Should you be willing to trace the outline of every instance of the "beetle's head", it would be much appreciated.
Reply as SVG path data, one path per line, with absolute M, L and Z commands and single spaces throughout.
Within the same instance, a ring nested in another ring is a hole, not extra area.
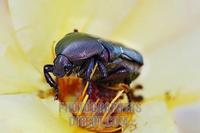
M 61 77 L 62 77 L 66 74 L 67 74 L 71 71 L 72 67 L 72 63 L 70 62 L 66 56 L 62 55 L 58 55 L 55 59 L 54 62 L 54 68 L 53 72 L 54 76 Z

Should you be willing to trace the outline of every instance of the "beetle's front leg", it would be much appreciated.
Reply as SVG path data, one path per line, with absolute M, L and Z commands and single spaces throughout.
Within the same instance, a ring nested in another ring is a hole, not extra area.
M 59 91 L 57 84 L 53 79 L 49 73 L 51 72 L 52 73 L 54 68 L 53 65 L 45 65 L 43 69 L 44 69 L 44 72 L 45 78 L 48 84 L 55 89 L 55 100 L 57 100 L 58 99 Z
M 92 59 L 90 60 L 88 68 L 86 72 L 85 77 L 88 83 L 87 94 L 90 96 L 92 92 L 92 84 L 91 86 L 92 72 L 93 70 L 95 65 L 95 61 L 94 58 L 90 58 Z

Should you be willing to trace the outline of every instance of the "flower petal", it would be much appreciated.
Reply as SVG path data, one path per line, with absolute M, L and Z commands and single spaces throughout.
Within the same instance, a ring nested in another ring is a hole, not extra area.
M 52 63 L 52 53 L 51 51 L 54 43 L 55 43 L 62 37 L 67 33 L 72 32 L 76 28 L 83 32 L 87 32 L 99 35 L 106 36 L 112 33 L 113 29 L 117 27 L 129 13 L 135 5 L 135 1 L 125 0 L 117 0 L 119 1 L 112 0 L 108 2 L 107 0 L 99 1 L 90 0 L 80 1 L 79 0 L 69 1 L 62 0 L 58 1 L 51 1 L 35 0 L 31 1 L 21 0 L 16 1 L 14 0 L 9 0 L 9 6 L 15 28 L 17 32 L 17 36 L 23 49 L 34 66 L 41 72 L 44 64 L 48 63 Z
M 35 69 L 30 63 L 26 57 L 23 51 L 20 47 L 17 38 L 16 40 L 16 35 L 12 25 L 11 19 L 10 19 L 8 7 L 6 1 L 0 1 L 0 7 L 1 5 L 0 12 L 0 22 L 1 20 L 0 29 L 0 67 L 1 65 L 0 74 L 1 72 L 0 81 L 0 93 L 10 93 L 27 92 L 31 92 L 38 88 L 42 87 L 41 78 L 39 74 Z
M 199 35 L 200 33 L 200 28 L 198 28 L 190 32 L 187 35 L 176 38 L 166 42 L 163 42 L 163 46 L 153 50 L 145 53 L 145 62 L 143 74 L 141 76 L 139 82 L 143 83 L 145 87 L 144 92 L 146 97 L 150 97 L 159 96 L 164 94 L 169 91 L 177 93 L 177 97 L 181 93 L 189 94 L 193 95 L 195 93 L 200 94 L 200 89 L 199 91 L 200 83 L 199 81 L 200 77 L 200 62 L 198 61 L 200 57 L 199 51 L 200 47 L 199 43 L 200 43 Z M 200 95 L 199 97 L 200 100 Z
M 69 125 L 66 121 L 59 117 L 58 113 L 58 108 L 59 108 L 57 103 L 52 101 L 53 100 L 47 101 L 42 101 L 34 96 L 32 95 L 22 94 L 20 95 L 8 95 L 0 96 L 0 104 L 1 108 L 0 113 L 0 125 L 4 125 L 4 128 L 1 128 L 1 132 L 3 129 L 3 131 L 11 133 L 25 132 L 26 133 L 45 133 L 43 132 L 49 133 L 53 133 L 57 132 L 62 133 L 66 132 L 70 133 L 81 132 L 88 132 L 72 125 Z
M 155 101 L 157 100 L 149 102 L 148 102 L 142 105 L 141 108 L 141 112 L 138 112 L 136 116 L 136 120 L 134 121 L 133 122 L 125 132 L 144 133 L 149 133 L 147 132 L 156 133 L 177 133 L 177 129 L 173 120 L 171 117 L 171 115 L 168 110 L 166 105 L 165 102 L 161 101 Z
M 112 38 L 116 40 L 126 40 L 130 42 L 133 48 L 135 46 L 140 48 L 146 51 L 146 50 L 153 49 L 161 45 L 163 41 L 172 39 L 186 34 L 192 30 L 196 29 L 197 26 L 199 26 L 200 19 L 200 9 L 199 11 L 200 2 L 196 0 L 189 0 L 191 1 L 183 0 L 169 0 L 165 1 L 155 0 L 148 1 L 146 0 L 142 0 L 137 2 L 136 6 L 113 33 Z
M 175 121 L 177 124 L 177 126 L 180 132 L 183 133 L 190 133 L 188 132 L 195 133 L 199 133 L 200 131 L 200 127 L 194 124 L 199 123 L 200 123 L 200 102 L 197 103 L 188 105 L 189 106 L 180 107 L 175 109 L 173 113 L 174 113 Z

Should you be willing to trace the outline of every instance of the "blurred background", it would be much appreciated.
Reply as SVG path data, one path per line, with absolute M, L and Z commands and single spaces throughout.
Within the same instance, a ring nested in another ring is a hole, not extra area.
M 75 28 L 82 32 L 93 34 L 104 38 L 124 43 L 128 47 L 133 48 L 141 52 L 144 57 L 144 65 L 141 75 L 136 81 L 144 86 L 143 95 L 147 100 L 159 100 L 164 101 L 166 108 L 170 112 L 170 116 L 177 127 L 179 133 L 200 133 L 200 128 L 197 123 L 200 123 L 200 60 L 200 1 L 198 0 L 105 0 L 59 0 L 55 1 L 51 0 L 0 0 L 0 64 L 1 68 L 0 73 L 0 92 L 3 94 L 21 92 L 31 92 L 39 88 L 44 88 L 47 86 L 41 81 L 42 77 L 43 64 L 52 63 L 52 46 L 67 33 L 72 32 Z M 166 101 L 166 94 L 168 99 Z

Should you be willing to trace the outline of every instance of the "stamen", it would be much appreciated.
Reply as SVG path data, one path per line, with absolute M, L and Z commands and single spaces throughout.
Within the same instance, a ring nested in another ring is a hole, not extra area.
M 119 92 L 118 93 L 116 96 L 111 102 L 108 107 L 101 120 L 100 124 L 104 122 L 108 113 L 109 113 L 109 111 L 112 106 L 116 101 L 122 94 L 124 91 L 125 90 L 122 90 Z
M 78 114 L 79 116 L 81 114 L 87 101 L 89 97 L 89 95 L 87 94 L 84 99 L 83 98 L 85 94 L 89 85 L 89 83 L 87 80 L 86 86 L 85 86 L 82 94 L 81 95 L 81 101 L 83 99 L 83 102 L 79 111 Z M 98 64 L 96 63 L 93 70 L 92 71 L 91 76 L 90 74 L 90 78 L 91 80 L 97 68 Z
M 77 115 L 81 115 L 82 112 L 88 99 L 89 95 L 86 95 L 82 103 L 81 108 L 80 108 L 78 113 L 77 114 Z
M 91 76 L 90 74 L 90 78 L 91 80 L 97 68 L 98 64 L 96 63 L 93 70 L 92 71 Z
M 89 84 L 88 80 L 81 95 L 81 98 L 82 100 L 87 90 Z M 92 71 L 91 76 L 90 74 L 90 78 L 91 80 L 97 68 L 98 64 L 96 63 L 93 70 Z
M 99 97 L 94 104 L 94 106 L 95 108 L 100 100 Z M 96 112 L 93 112 L 91 115 L 92 118 L 94 116 Z
M 86 92 L 89 85 L 89 84 L 88 80 L 87 82 L 81 95 L 81 100 L 82 100 Z

